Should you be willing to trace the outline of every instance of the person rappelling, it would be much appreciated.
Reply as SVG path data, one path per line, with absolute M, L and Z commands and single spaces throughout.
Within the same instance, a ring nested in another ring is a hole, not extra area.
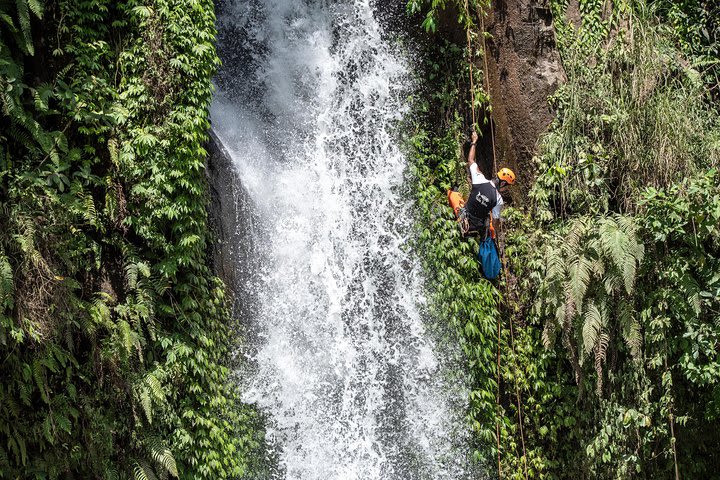
M 478 134 L 473 131 L 467 163 L 471 176 L 472 187 L 466 202 L 462 195 L 454 189 L 448 190 L 448 199 L 458 221 L 463 237 L 478 236 L 481 241 L 489 235 L 495 239 L 495 227 L 500 219 L 502 209 L 504 205 L 502 194 L 507 192 L 508 187 L 515 184 L 515 174 L 508 168 L 501 168 L 494 179 L 488 180 L 480 170 L 476 161 L 476 155 Z

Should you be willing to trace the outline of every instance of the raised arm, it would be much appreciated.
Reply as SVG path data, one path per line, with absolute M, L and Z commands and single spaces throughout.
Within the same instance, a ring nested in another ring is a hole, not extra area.
M 468 155 L 468 167 L 469 167 L 476 162 L 476 144 L 478 139 L 478 135 L 474 130 L 471 137 L 472 141 Z

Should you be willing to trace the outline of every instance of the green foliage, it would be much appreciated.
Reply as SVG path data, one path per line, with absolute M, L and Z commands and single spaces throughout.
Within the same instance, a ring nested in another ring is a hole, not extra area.
M 418 200 L 418 223 L 425 226 L 419 234 L 419 243 L 428 277 L 428 286 L 433 299 L 433 313 L 439 318 L 447 319 L 454 328 L 467 358 L 472 378 L 471 401 L 468 416 L 482 448 L 477 454 L 478 458 L 489 462 L 495 440 L 495 390 L 497 385 L 493 346 L 496 340 L 495 328 L 498 311 L 499 294 L 495 287 L 482 278 L 473 253 L 479 248 L 476 241 L 461 241 L 460 232 L 447 205 L 446 190 L 456 181 L 457 145 L 457 129 L 452 129 L 442 138 L 432 138 L 422 130 L 417 130 L 412 142 L 417 160 L 412 173 L 414 190 Z
M 530 322 L 544 324 L 543 342 L 547 348 L 565 355 L 578 387 L 578 401 L 582 406 L 573 435 L 578 444 L 567 446 L 581 451 L 574 461 L 584 475 L 602 478 L 663 478 L 672 476 L 677 465 L 682 477 L 713 478 L 715 458 L 706 459 L 708 443 L 718 443 L 715 422 L 717 350 L 712 350 L 718 325 L 716 292 L 717 252 L 717 177 L 714 168 L 720 160 L 718 114 L 706 89 L 707 76 L 678 49 L 676 36 L 643 2 L 617 3 L 609 13 L 597 4 L 581 2 L 582 24 L 577 31 L 569 22 L 562 22 L 557 34 L 569 82 L 555 94 L 559 117 L 541 144 L 538 179 L 532 190 L 531 218 L 550 220 L 540 232 L 525 226 L 529 257 L 523 261 L 529 277 L 521 281 L 521 298 L 533 298 L 536 307 L 530 314 Z M 563 15 L 566 4 L 554 2 L 555 15 Z M 516 242 L 524 236 L 518 232 L 510 239 Z M 574 457 L 560 452 L 559 459 Z
M 413 161 L 411 176 L 412 192 L 417 201 L 418 247 L 423 259 L 432 300 L 431 309 L 436 318 L 446 320 L 454 333 L 451 340 L 460 343 L 466 356 L 471 385 L 467 417 L 474 434 L 475 458 L 488 471 L 496 471 L 498 454 L 501 459 L 503 477 L 522 478 L 524 465 L 516 398 L 520 395 L 525 434 L 527 461 L 530 474 L 538 478 L 552 478 L 550 455 L 541 447 L 555 444 L 569 435 L 569 428 L 574 422 L 573 395 L 563 395 L 564 391 L 573 388 L 555 380 L 548 371 L 561 364 L 555 354 L 542 349 L 539 329 L 515 329 L 513 336 L 508 320 L 518 312 L 501 311 L 501 296 L 497 286 L 482 278 L 475 256 L 478 248 L 476 240 L 463 240 L 447 202 L 447 189 L 454 185 L 464 186 L 466 175 L 465 162 L 459 147 L 462 138 L 461 131 L 470 127 L 465 87 L 458 88 L 459 79 L 467 78 L 467 64 L 457 46 L 436 44 L 426 57 L 423 75 L 429 92 L 415 102 L 416 120 L 410 144 Z M 458 105 L 466 109 L 465 129 L 457 111 Z M 562 420 L 554 423 L 545 420 L 555 415 Z M 500 363 L 498 372 L 498 346 L 500 350 Z M 570 402 L 562 402 L 562 398 L 571 398 Z M 437 70 L 445 75 L 433 75 Z
M 615 345 L 614 339 L 620 336 L 635 361 L 640 361 L 642 341 L 639 322 L 637 316 L 628 300 L 635 292 L 636 272 L 644 257 L 644 246 L 640 244 L 636 234 L 637 227 L 631 217 L 614 216 L 600 219 L 585 217 L 576 218 L 554 238 L 549 238 L 545 253 L 545 275 L 538 296 L 538 306 L 544 316 L 548 318 L 543 334 L 543 343 L 548 350 L 552 348 L 559 333 L 570 355 L 577 381 L 582 385 L 583 366 L 587 355 L 591 355 L 596 375 L 596 390 L 601 395 L 603 383 L 603 366 L 608 360 L 608 349 Z M 574 345 L 576 333 L 580 341 Z
M 711 0 L 652 0 L 650 4 L 661 18 L 672 27 L 671 31 L 679 48 L 688 58 L 692 59 L 693 66 L 698 69 L 707 85 L 712 89 L 712 93 L 717 101 L 719 93 L 718 88 L 720 81 L 720 4 Z
M 439 51 L 427 53 L 423 76 L 431 87 L 428 94 L 415 102 L 417 122 L 410 127 L 415 130 L 409 144 L 414 160 L 411 174 L 412 192 L 418 202 L 417 223 L 422 226 L 418 234 L 418 247 L 423 258 L 432 300 L 431 310 L 436 318 L 447 319 L 464 351 L 470 368 L 472 387 L 468 412 L 468 423 L 472 426 L 479 446 L 475 454 L 476 459 L 490 465 L 496 450 L 495 418 L 498 412 L 495 402 L 497 372 L 492 345 L 496 344 L 497 335 L 495 329 L 498 313 L 499 293 L 494 286 L 482 279 L 474 254 L 478 247 L 476 241 L 462 241 L 447 201 L 446 191 L 453 185 L 462 183 L 465 175 L 458 148 L 461 122 L 455 109 L 464 90 L 455 79 L 465 77 L 467 70 L 460 48 L 449 43 L 435 46 Z
M 248 452 L 258 446 L 254 414 L 240 404 L 223 363 L 231 341 L 222 287 L 209 271 L 206 255 L 207 230 L 204 164 L 211 77 L 218 62 L 213 45 L 215 32 L 213 2 L 155 1 L 150 6 L 134 2 L 92 2 L 20 0 L 0 3 L 0 125 L 0 352 L 3 359 L 0 392 L 0 478 L 238 478 L 248 470 Z
M 480 66 L 484 52 L 481 46 L 481 35 L 488 36 L 487 32 L 481 32 L 478 24 L 480 15 L 490 7 L 486 0 L 472 0 L 468 1 L 454 0 L 450 2 L 443 0 L 409 0 L 407 4 L 408 15 L 418 15 L 425 12 L 425 18 L 422 24 L 426 31 L 436 34 L 440 14 L 456 13 L 457 24 L 464 29 L 468 43 L 460 46 L 443 38 L 433 37 L 433 51 L 423 61 L 423 84 L 430 86 L 416 102 L 415 111 L 426 114 L 426 121 L 435 122 L 439 117 L 445 125 L 451 123 L 455 117 L 458 100 L 462 101 L 466 117 L 471 118 L 475 112 L 474 129 L 480 130 L 489 123 L 491 109 L 489 93 L 485 91 L 483 70 Z M 449 71 L 456 72 L 458 76 L 456 83 L 447 81 Z
M 641 300 L 645 331 L 647 367 L 661 382 L 663 388 L 660 403 L 665 414 L 674 415 L 679 423 L 678 453 L 682 469 L 692 476 L 708 476 L 716 473 L 717 457 L 708 453 L 707 445 L 717 443 L 718 402 L 720 398 L 720 359 L 717 348 L 720 331 L 720 236 L 720 185 L 717 172 L 713 170 L 700 177 L 689 179 L 664 191 L 648 189 L 641 194 L 642 213 L 640 221 L 654 263 L 647 264 L 642 274 L 645 288 Z
M 546 259 L 538 291 L 539 317 L 546 319 L 546 341 L 551 341 L 555 333 L 562 332 L 564 349 L 575 372 L 583 402 L 592 406 L 591 413 L 581 418 L 582 429 L 593 434 L 581 437 L 587 454 L 588 472 L 604 477 L 666 476 L 673 470 L 672 445 L 677 446 L 679 470 L 692 477 L 705 477 L 714 472 L 713 459 L 706 460 L 707 443 L 716 441 L 718 374 L 720 363 L 715 347 L 720 329 L 718 286 L 718 220 L 720 216 L 720 199 L 716 171 L 711 171 L 706 175 L 663 190 L 649 188 L 639 193 L 639 213 L 634 217 L 595 218 L 581 217 L 571 221 L 563 241 L 547 236 Z M 581 280 L 574 286 L 573 265 L 580 265 L 584 258 L 591 263 L 588 275 L 576 275 Z M 594 374 L 597 395 L 583 396 L 583 389 Z M 592 353 L 596 362 L 583 363 L 582 355 Z M 613 233 L 606 230 L 613 223 L 623 226 Z M 613 256 L 613 243 L 626 244 Z M 571 305 L 583 305 L 584 314 Z M 608 334 L 605 343 L 599 343 L 604 332 Z M 622 264 L 636 266 L 625 270 Z M 568 306 L 574 316 L 568 318 Z M 598 364 L 598 351 L 603 352 Z
M 406 8 L 409 15 L 425 14 L 421 27 L 427 32 L 436 32 L 439 24 L 439 18 L 443 11 L 453 8 L 457 13 L 457 22 L 466 28 L 470 28 L 474 26 L 474 14 L 489 7 L 489 0 L 407 0 Z
M 617 8 L 606 22 L 614 29 L 610 35 L 605 28 L 600 29 L 601 40 L 586 41 L 588 27 L 584 24 L 577 32 L 567 25 L 561 37 L 563 62 L 569 81 L 558 90 L 553 99 L 559 113 L 556 122 L 542 143 L 538 178 L 531 195 L 536 201 L 542 219 L 579 214 L 599 214 L 615 211 L 630 213 L 634 211 L 635 191 L 647 185 L 663 188 L 680 181 L 683 177 L 720 164 L 720 127 L 716 111 L 710 103 L 706 88 L 697 70 L 679 55 L 666 28 L 658 23 L 643 9 L 637 14 Z
M 720 204 L 716 167 L 720 158 L 720 122 L 714 100 L 718 81 L 713 76 L 716 13 L 713 6 L 702 2 L 612 2 L 581 0 L 579 26 L 564 18 L 568 2 L 552 1 L 558 44 L 569 81 L 553 96 L 557 119 L 541 142 L 537 163 L 537 182 L 532 186 L 531 205 L 507 212 L 505 247 L 510 271 L 501 294 L 478 276 L 474 258 L 475 243 L 461 240 L 445 198 L 445 188 L 465 181 L 458 145 L 463 122 L 450 112 L 464 106 L 465 88 L 457 88 L 465 58 L 444 56 L 444 78 L 429 78 L 429 92 L 418 106 L 419 122 L 412 140 L 415 155 L 414 186 L 419 204 L 420 241 L 438 318 L 449 319 L 466 353 L 473 383 L 468 414 L 475 433 L 476 455 L 488 471 L 497 471 L 498 451 L 502 478 L 524 478 L 526 461 L 530 478 L 671 478 L 677 468 L 683 478 L 716 478 L 718 432 L 720 359 L 717 348 L 720 325 L 718 243 Z M 423 9 L 436 19 L 443 5 L 410 1 L 411 13 Z M 686 12 L 705 10 L 695 17 Z

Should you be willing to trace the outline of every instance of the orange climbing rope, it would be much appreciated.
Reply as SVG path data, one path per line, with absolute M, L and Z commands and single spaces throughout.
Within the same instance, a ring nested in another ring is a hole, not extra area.
M 475 107 L 475 98 L 474 79 L 473 68 L 472 49 L 472 45 L 470 29 L 468 28 L 466 32 L 468 46 L 469 66 L 470 90 L 471 96 L 471 100 L 472 122 L 473 129 L 475 129 L 477 123 Z M 466 1 L 466 10 L 467 8 L 467 0 Z M 469 17 L 469 10 L 468 15 Z
M 497 388 L 496 399 L 496 403 L 498 410 L 496 413 L 496 430 L 497 452 L 497 457 L 498 479 L 502 480 L 501 447 L 500 423 L 499 419 L 500 399 L 500 381 L 501 359 L 501 325 L 499 317 L 497 323 L 498 330 L 497 339 L 497 359 L 496 382 Z M 470 85 L 472 124 L 473 131 L 475 131 L 477 124 L 474 79 L 473 66 L 474 64 L 471 33 L 470 28 L 470 14 L 468 0 L 465 0 L 465 9 L 467 26 L 466 31 L 467 44 Z M 493 158 L 495 158 L 494 135 L 493 137 Z M 483 26 L 482 33 L 484 40 L 484 28 Z
M 468 27 L 466 31 L 468 46 L 470 80 L 471 98 L 471 106 L 474 130 L 476 127 L 475 97 L 474 84 L 472 46 L 469 24 L 470 13 L 468 4 L 469 0 L 465 0 L 465 6 L 468 23 Z M 522 405 L 519 387 L 516 382 L 515 388 L 519 425 L 523 455 L 524 472 L 525 480 L 529 479 L 526 448 L 525 444 Z M 484 68 L 484 89 L 489 92 L 489 79 L 486 42 L 485 38 L 484 11 L 478 11 L 476 15 L 480 18 Z M 497 387 L 496 404 L 500 405 L 500 379 L 501 357 L 501 327 L 500 320 L 498 317 L 497 371 Z M 507 289 L 508 269 L 504 246 L 505 233 L 504 225 L 500 222 L 500 234 L 498 242 L 506 281 L 505 285 Z M 493 162 L 493 172 L 497 172 L 497 159 L 493 116 L 489 115 Z M 496 422 L 496 431 L 498 455 L 498 477 L 502 479 L 501 464 L 499 418 Z M 514 346 L 514 328 L 512 318 L 510 320 L 511 346 L 513 357 L 517 356 Z
M 481 33 L 483 53 L 484 69 L 484 84 L 485 88 L 489 93 L 489 84 L 487 54 L 485 38 L 484 12 L 477 12 L 481 22 Z M 489 118 L 490 122 L 490 127 L 493 161 L 493 172 L 497 172 L 496 148 L 494 130 L 494 120 L 491 114 Z

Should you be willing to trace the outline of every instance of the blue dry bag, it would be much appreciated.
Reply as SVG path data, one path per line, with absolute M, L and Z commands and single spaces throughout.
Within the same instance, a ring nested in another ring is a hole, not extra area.
M 478 259 L 481 265 L 484 277 L 490 280 L 493 280 L 498 277 L 501 267 L 500 261 L 497 249 L 493 240 L 489 237 L 488 237 L 480 243 L 478 254 Z

